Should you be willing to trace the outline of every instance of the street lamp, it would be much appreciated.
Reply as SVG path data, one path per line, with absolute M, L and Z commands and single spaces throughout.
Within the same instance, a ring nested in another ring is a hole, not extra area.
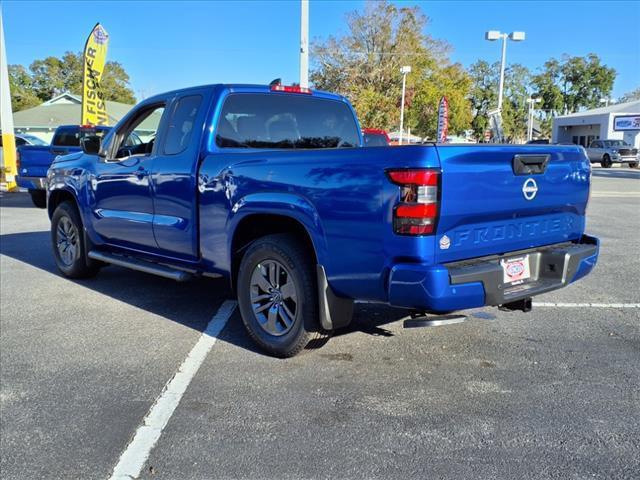
M 527 134 L 527 140 L 531 142 L 533 135 L 533 126 L 534 112 L 535 104 L 540 103 L 542 99 L 530 97 L 526 100 L 529 105 L 528 118 L 527 127 L 528 125 Z
M 400 111 L 400 128 L 399 145 L 402 145 L 403 135 L 403 126 L 404 110 L 405 98 L 406 78 L 407 74 L 411 72 L 411 66 L 403 66 L 400 70 L 401 74 L 403 75 L 402 86 L 401 113 Z
M 502 107 L 505 68 L 506 58 L 506 50 L 507 38 L 513 41 L 525 41 L 525 32 L 516 31 L 509 34 L 493 30 L 485 32 L 485 39 L 489 41 L 495 41 L 501 39 L 503 39 L 502 50 L 500 74 L 498 98 L 498 110 L 501 111 Z

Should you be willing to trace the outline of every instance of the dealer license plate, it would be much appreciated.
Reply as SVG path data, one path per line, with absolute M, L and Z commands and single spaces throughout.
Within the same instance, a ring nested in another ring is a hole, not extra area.
M 522 283 L 531 277 L 530 268 L 529 255 L 526 255 L 518 257 L 505 259 L 500 260 L 503 270 L 503 280 L 505 284 L 516 285 Z

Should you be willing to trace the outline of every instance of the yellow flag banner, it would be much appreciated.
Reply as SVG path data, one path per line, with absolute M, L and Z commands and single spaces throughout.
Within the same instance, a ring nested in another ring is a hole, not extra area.
M 108 118 L 106 110 L 106 104 L 101 86 L 101 81 L 106 60 L 109 37 L 105 29 L 98 23 L 93 29 L 86 42 L 84 51 L 83 62 L 84 67 L 83 78 L 82 115 L 81 124 L 86 125 L 108 125 Z

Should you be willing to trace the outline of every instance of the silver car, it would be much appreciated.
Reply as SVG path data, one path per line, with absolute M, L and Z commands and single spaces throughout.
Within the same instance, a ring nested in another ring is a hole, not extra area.
M 639 162 L 638 149 L 626 143 L 622 140 L 594 140 L 586 150 L 591 163 L 600 163 L 602 167 L 607 168 L 611 167 L 613 163 L 627 163 L 632 168 L 636 168 Z

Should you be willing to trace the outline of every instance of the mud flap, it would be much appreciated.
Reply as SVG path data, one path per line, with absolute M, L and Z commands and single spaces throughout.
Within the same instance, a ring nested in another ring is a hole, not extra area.
M 318 298 L 319 306 L 320 323 L 323 329 L 330 331 L 347 326 L 352 321 L 354 300 L 336 296 L 328 284 L 326 273 L 323 266 L 318 264 L 317 269 Z

